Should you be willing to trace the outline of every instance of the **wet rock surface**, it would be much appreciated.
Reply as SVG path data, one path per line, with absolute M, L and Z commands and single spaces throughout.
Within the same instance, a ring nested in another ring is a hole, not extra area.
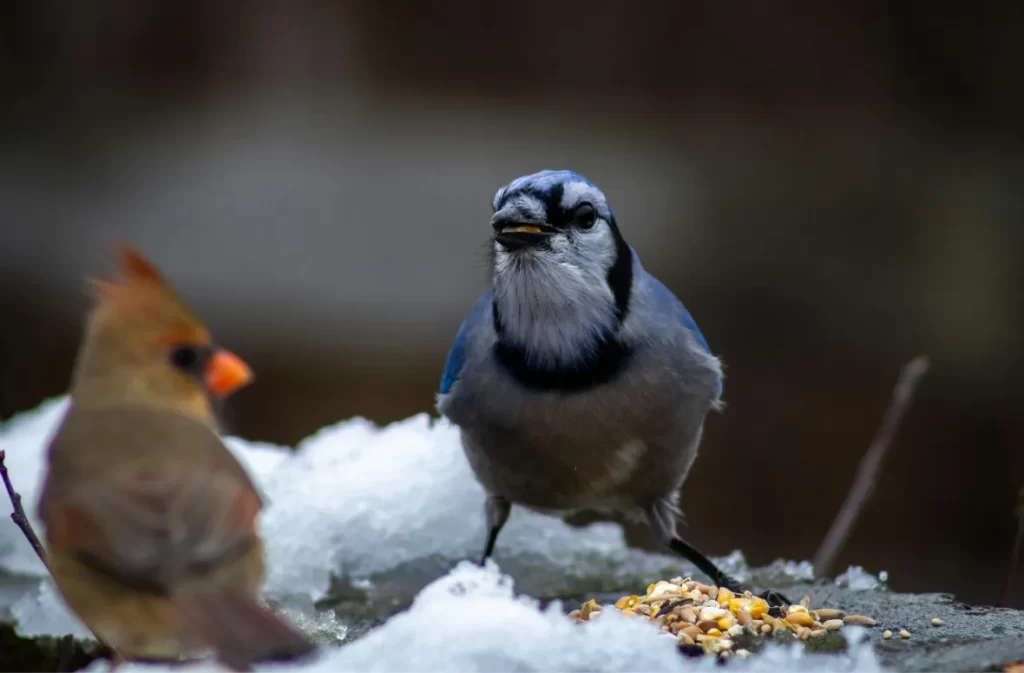
M 970 672 L 1001 671 L 1007 664 L 1024 660 L 1024 611 L 965 605 L 948 594 L 900 594 L 883 589 L 857 590 L 837 587 L 830 583 L 795 583 L 784 589 L 793 600 L 809 595 L 813 605 L 836 607 L 848 613 L 869 615 L 877 619 L 877 625 L 864 628 L 882 664 L 893 671 L 963 671 Z M 0 670 L 56 671 L 60 662 L 68 666 L 62 670 L 77 670 L 103 654 L 89 641 L 76 640 L 72 645 L 57 637 L 22 638 L 8 624 L 0 626 Z M 342 621 L 352 622 L 344 642 L 349 643 L 372 631 L 384 615 L 377 611 L 371 619 L 365 614 L 352 620 L 351 605 L 338 605 L 335 610 Z M 840 633 L 831 633 L 825 637 L 804 641 L 803 646 L 817 652 L 843 651 L 847 645 Z M 770 639 L 751 638 L 736 644 L 754 653 Z M 589 596 L 604 606 L 614 603 L 622 593 Z M 581 603 L 580 596 L 563 599 L 562 605 L 567 613 Z M 771 638 L 776 642 L 794 641 L 792 634 L 781 633 Z M 902 629 L 908 631 L 911 638 L 903 639 L 899 634 Z M 893 634 L 891 639 L 883 639 L 882 635 L 887 629 Z M 935 619 L 941 620 L 941 626 L 932 625 Z
M 1024 660 L 1024 611 L 1020 610 L 966 605 L 949 594 L 911 594 L 895 593 L 884 589 L 856 590 L 838 587 L 831 583 L 794 583 L 785 588 L 786 594 L 795 600 L 809 595 L 813 605 L 839 608 L 847 613 L 869 615 L 878 622 L 874 627 L 864 627 L 882 664 L 893 671 L 959 671 L 968 672 L 1001 671 L 1006 664 Z M 817 652 L 842 651 L 847 646 L 840 633 L 831 633 L 825 637 L 803 641 L 806 648 Z M 737 646 L 756 652 L 768 640 L 761 638 L 737 639 Z M 592 597 L 601 605 L 613 604 L 622 594 L 604 594 Z M 774 642 L 790 642 L 795 640 L 791 633 L 783 632 L 773 637 Z M 908 631 L 911 638 L 900 638 L 900 630 Z M 888 629 L 893 636 L 887 640 L 881 635 Z M 567 601 L 567 610 L 580 604 Z M 932 625 L 935 619 L 941 620 L 941 626 Z

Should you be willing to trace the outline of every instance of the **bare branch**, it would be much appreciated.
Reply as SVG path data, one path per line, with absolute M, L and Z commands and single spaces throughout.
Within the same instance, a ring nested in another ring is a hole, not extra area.
M 45 551 L 29 521 L 23 508 L 21 496 L 15 491 L 11 482 L 5 462 L 6 452 L 0 449 L 0 473 L 13 507 L 11 519 L 21 530 L 42 562 L 48 567 Z
M 997 606 L 1002 607 L 1007 607 L 1011 599 L 1014 578 L 1017 573 L 1020 563 L 1020 552 L 1024 538 L 1024 487 L 1022 487 L 1018 494 L 1018 501 L 1015 510 L 1015 514 L 1018 520 L 1018 525 L 1016 535 L 1011 550 L 1009 565 L 1003 591 Z
M 878 471 L 903 417 L 910 405 L 919 382 L 929 369 L 930 363 L 926 356 L 918 356 L 904 366 L 880 426 L 872 442 L 861 461 L 855 480 L 831 527 L 815 555 L 813 562 L 815 577 L 825 577 L 845 543 L 875 483 Z
M 50 570 L 46 557 L 45 549 L 41 543 L 23 509 L 21 496 L 15 491 L 11 482 L 5 462 L 6 454 L 5 450 L 0 450 L 0 475 L 7 491 L 13 508 L 11 519 L 21 530 L 44 565 Z M 108 644 L 104 641 L 89 627 L 95 639 L 105 648 L 112 651 Z

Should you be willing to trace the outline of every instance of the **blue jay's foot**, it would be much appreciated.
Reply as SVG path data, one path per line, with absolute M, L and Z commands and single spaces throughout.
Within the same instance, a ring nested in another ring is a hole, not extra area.
M 701 552 L 676 534 L 676 519 L 680 515 L 675 505 L 669 499 L 661 499 L 654 502 L 647 511 L 648 522 L 654 535 L 661 540 L 672 550 L 695 565 L 697 569 L 709 577 L 715 586 L 724 587 L 738 594 L 744 593 L 746 589 L 741 583 L 727 574 Z M 759 595 L 770 605 L 776 607 L 791 604 L 782 594 L 772 591 L 767 591 Z
M 785 596 L 779 592 L 772 590 L 767 590 L 760 593 L 754 594 L 767 602 L 770 608 L 787 607 L 793 603 Z M 716 586 L 722 586 L 737 594 L 743 594 L 747 589 L 744 585 L 722 572 L 722 578 L 723 582 L 716 582 Z
M 756 595 L 768 603 L 769 607 L 779 607 L 792 605 L 792 602 L 786 596 L 779 592 L 772 590 L 768 590 Z

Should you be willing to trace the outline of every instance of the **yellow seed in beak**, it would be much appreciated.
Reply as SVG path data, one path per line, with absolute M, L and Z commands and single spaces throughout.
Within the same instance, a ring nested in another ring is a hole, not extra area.
M 541 233 L 540 227 L 531 225 L 514 225 L 512 226 L 504 227 L 501 231 L 501 233 Z

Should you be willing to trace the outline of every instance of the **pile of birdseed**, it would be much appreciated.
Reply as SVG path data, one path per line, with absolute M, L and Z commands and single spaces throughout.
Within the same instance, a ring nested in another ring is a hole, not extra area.
M 682 652 L 691 655 L 716 655 L 722 659 L 731 656 L 746 657 L 751 652 L 735 645 L 743 636 L 759 638 L 788 631 L 797 639 L 805 640 L 824 636 L 847 625 L 875 626 L 875 620 L 863 615 L 847 615 L 837 609 L 827 608 L 811 609 L 809 597 L 805 597 L 799 604 L 770 607 L 766 601 L 748 591 L 738 596 L 728 589 L 707 585 L 682 577 L 649 585 L 644 596 L 624 596 L 613 605 L 622 614 L 628 616 L 642 616 L 659 625 L 662 632 L 676 638 Z M 600 615 L 602 608 L 592 599 L 568 615 L 575 622 L 589 621 Z

